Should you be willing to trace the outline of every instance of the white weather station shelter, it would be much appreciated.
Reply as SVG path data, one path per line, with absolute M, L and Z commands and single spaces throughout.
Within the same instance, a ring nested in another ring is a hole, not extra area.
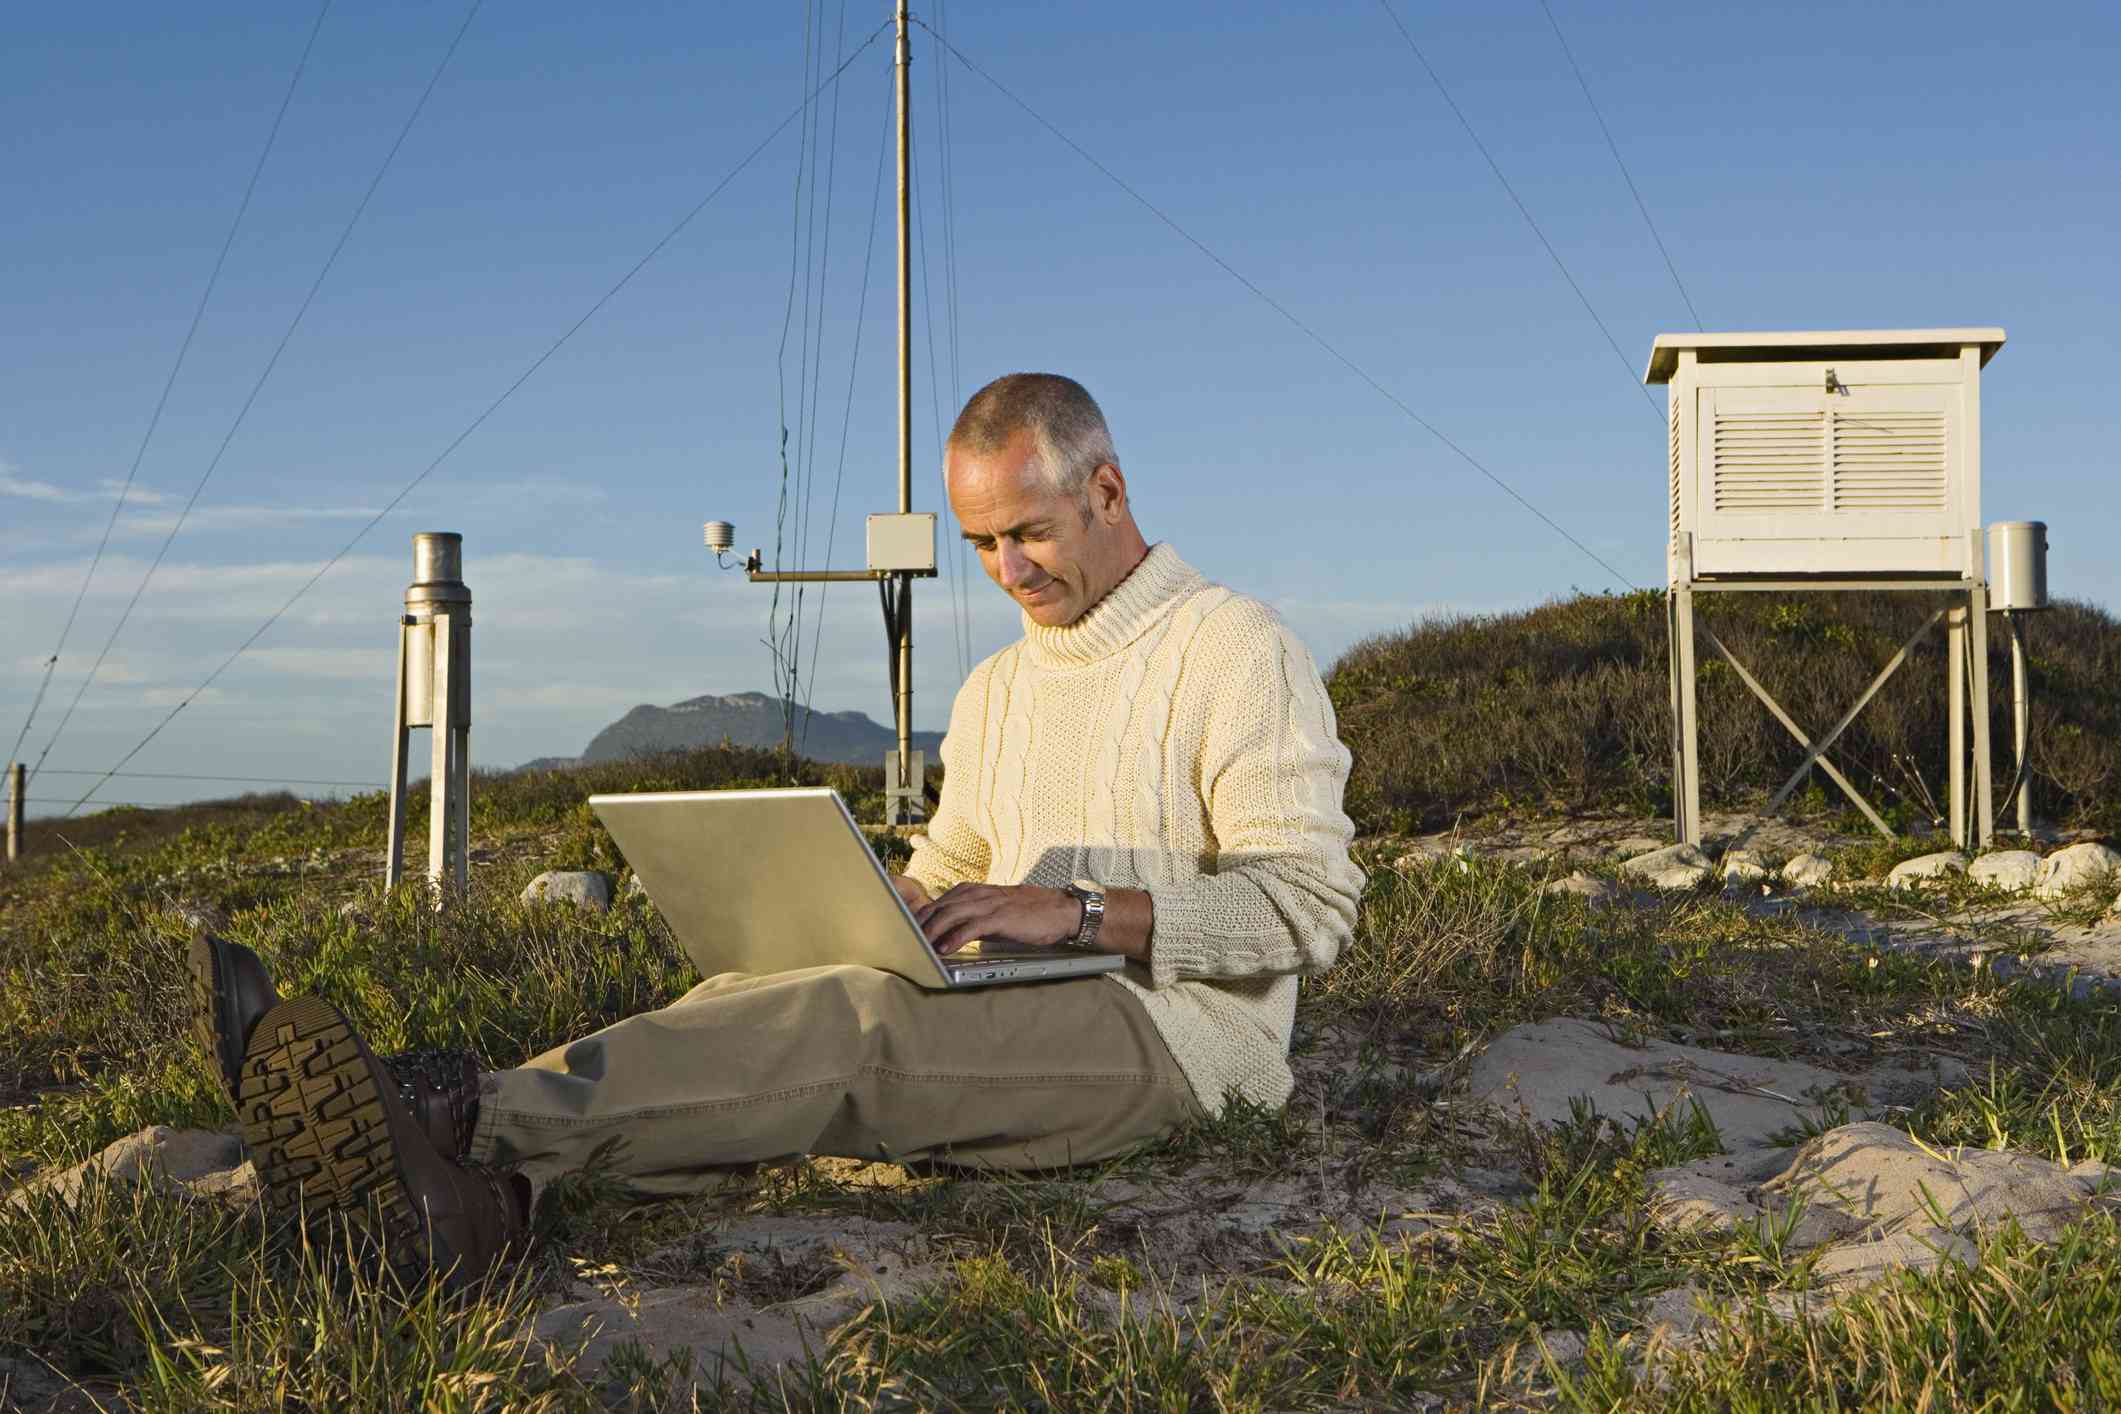
M 1801 761 L 1767 807 L 1773 814 L 1816 764 L 1881 831 L 1892 834 L 1885 821 L 1825 753 L 1941 619 L 1948 643 L 1950 828 L 1955 844 L 1989 843 L 1995 824 L 1989 731 L 1988 612 L 2006 610 L 2017 655 L 2020 769 L 2014 787 L 2026 825 L 2022 640 L 2015 613 L 2045 607 L 2044 526 L 2035 521 L 1997 525 L 1985 544 L 1980 513 L 1980 384 L 1982 370 L 2006 340 L 2000 327 L 1882 331 L 1665 334 L 1654 341 L 1645 380 L 1668 388 L 1669 468 L 1668 608 L 1670 624 L 1675 825 L 1681 841 L 1701 840 L 1695 662 L 1697 630 L 1804 749 Z M 1946 592 L 1952 596 L 1899 650 L 1841 718 L 1814 739 L 1782 709 L 1705 625 L 1696 626 L 1695 594 L 1746 591 Z

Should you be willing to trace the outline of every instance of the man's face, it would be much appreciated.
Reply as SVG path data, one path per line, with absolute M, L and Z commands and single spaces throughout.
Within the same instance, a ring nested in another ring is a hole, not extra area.
M 1116 468 L 1102 468 L 1087 491 L 1087 499 L 1049 491 L 1039 474 L 1035 440 L 1023 430 L 1007 445 L 991 455 L 951 447 L 945 455 L 949 500 L 966 540 L 977 549 L 985 572 L 1038 623 L 1051 628 L 1073 623 L 1106 595 L 1132 567 L 1122 562 L 1116 525 L 1124 512 L 1124 484 Z

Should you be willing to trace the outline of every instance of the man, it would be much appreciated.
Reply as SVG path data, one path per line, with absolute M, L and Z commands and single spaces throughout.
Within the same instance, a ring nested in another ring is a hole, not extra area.
M 1324 971 L 1351 934 L 1363 877 L 1350 861 L 1342 792 L 1350 763 L 1317 671 L 1304 649 L 1267 607 L 1206 581 L 1170 548 L 1143 539 L 1101 410 L 1079 383 L 1051 374 L 1011 374 L 980 390 L 957 419 L 945 452 L 951 507 L 989 576 L 1022 607 L 1024 636 L 977 666 L 956 697 L 942 752 L 946 773 L 938 810 L 896 886 L 941 952 L 981 938 L 1044 944 L 1074 941 L 1126 956 L 1124 972 L 1052 982 L 932 993 L 887 973 L 853 966 L 710 978 L 669 1007 L 629 1019 L 507 1071 L 483 1075 L 450 1056 L 377 1061 L 336 1010 L 315 997 L 279 1003 L 253 956 L 209 939 L 195 955 L 208 1040 L 222 1058 L 264 1185 L 277 1203 L 380 1204 L 393 1250 L 469 1280 L 521 1233 L 539 1186 L 617 1140 L 614 1171 L 643 1194 L 696 1192 L 726 1165 L 813 1153 L 1033 1170 L 1101 1159 L 1156 1139 L 1234 1096 L 1278 1107 L 1293 1088 L 1287 1061 L 1299 976 Z

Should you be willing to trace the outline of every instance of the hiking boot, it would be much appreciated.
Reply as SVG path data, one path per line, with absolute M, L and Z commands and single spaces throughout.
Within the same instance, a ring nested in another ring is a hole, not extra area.
M 278 1212 L 373 1209 L 380 1224 L 384 1260 L 408 1284 L 431 1272 L 458 1291 L 477 1283 L 525 1233 L 528 1207 L 508 1177 L 458 1162 L 432 1142 L 421 1119 L 400 1096 L 398 1084 L 337 1009 L 313 996 L 282 1003 L 258 1021 L 242 1066 L 238 1114 L 269 1206 Z
M 476 1056 L 468 1050 L 431 1048 L 383 1056 L 381 1063 L 394 1081 L 399 1098 L 437 1152 L 447 1159 L 462 1161 L 468 1153 L 478 1117 L 479 1075 Z
M 192 937 L 189 956 L 195 1036 L 206 1053 L 216 1062 L 228 1099 L 235 1102 L 247 1044 L 258 1019 L 281 1002 L 263 962 L 249 947 L 223 940 L 202 929 Z

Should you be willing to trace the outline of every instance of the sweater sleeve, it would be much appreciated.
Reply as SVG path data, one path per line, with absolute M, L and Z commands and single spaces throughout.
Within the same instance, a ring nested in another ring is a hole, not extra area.
M 1181 741 L 1195 712 L 1201 715 L 1197 783 L 1209 823 L 1212 855 L 1200 877 L 1149 888 L 1155 911 L 1149 962 L 1152 988 L 1189 980 L 1324 972 L 1353 933 L 1364 876 L 1347 854 L 1355 830 L 1342 805 L 1352 757 L 1339 740 L 1332 706 L 1308 651 L 1264 604 L 1239 598 L 1208 617 L 1187 654 L 1188 689 L 1174 706 Z
M 940 753 L 945 773 L 938 806 L 924 833 L 915 836 L 906 875 L 918 882 L 935 898 L 957 883 L 985 883 L 992 855 L 990 843 L 978 832 L 976 806 L 983 764 L 981 755 L 987 692 L 994 666 L 991 658 L 976 668 L 957 693 Z

